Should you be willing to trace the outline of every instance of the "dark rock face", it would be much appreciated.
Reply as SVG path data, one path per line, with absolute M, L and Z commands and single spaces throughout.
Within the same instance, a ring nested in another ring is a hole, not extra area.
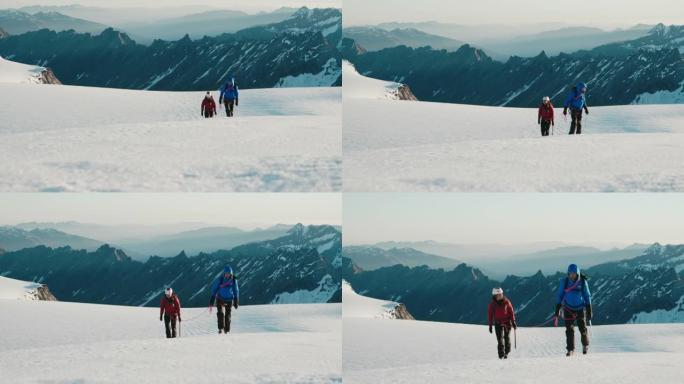
M 183 252 L 172 258 L 151 257 L 146 262 L 134 261 L 121 250 L 104 245 L 94 252 L 73 249 L 69 247 L 55 248 L 41 246 L 0 254 L 0 274 L 20 280 L 34 280 L 49 284 L 52 291 L 63 301 L 131 305 L 156 306 L 165 286 L 172 286 L 179 295 L 184 306 L 204 306 L 209 302 L 211 282 L 222 272 L 224 265 L 232 265 L 241 286 L 241 304 L 262 304 L 287 301 L 282 298 L 288 293 L 308 291 L 318 300 L 334 302 L 341 298 L 341 233 L 333 226 L 306 226 L 297 225 L 286 235 L 278 239 L 239 246 L 229 251 L 221 251 L 189 257 Z
M 587 82 L 589 86 L 588 100 L 589 106 L 628 104 L 641 101 L 639 95 L 661 91 L 674 91 L 680 88 L 684 78 L 684 66 L 680 50 L 684 36 L 684 27 L 660 27 L 651 31 L 649 35 L 633 41 L 606 45 L 591 50 L 549 57 L 543 52 L 537 56 L 528 58 L 512 57 L 504 63 L 493 60 L 480 49 L 465 44 L 455 52 L 425 48 L 393 47 L 374 52 L 347 49 L 342 51 L 345 58 L 351 61 L 360 73 L 375 78 L 408 84 L 419 100 L 497 106 L 526 107 L 537 107 L 543 96 L 550 96 L 555 106 L 562 106 L 569 91 L 580 81 Z M 346 47 L 354 46 L 352 42 L 346 41 Z
M 338 45 L 341 34 L 341 15 L 339 10 L 314 10 L 302 9 L 283 22 L 260 27 L 255 27 L 235 33 L 193 40 L 187 36 L 177 41 L 156 40 L 149 46 L 138 44 L 124 33 L 109 28 L 96 35 L 71 31 L 56 32 L 45 29 L 0 39 L 0 55 L 16 61 L 50 67 L 64 84 L 116 88 L 179 91 L 217 90 L 230 76 L 234 76 L 242 88 L 266 88 L 278 86 L 283 78 L 329 71 L 327 78 L 332 78 L 329 85 L 312 82 L 312 86 L 330 86 L 340 81 L 341 61 Z
M 424 266 L 411 268 L 399 265 L 368 271 L 361 270 L 345 257 L 343 264 L 343 278 L 351 283 L 354 288 L 370 297 L 404 303 L 415 319 L 424 320 L 485 324 L 487 320 L 487 306 L 491 298 L 491 288 L 501 286 L 515 306 L 518 323 L 525 326 L 535 326 L 548 325 L 556 302 L 556 292 L 564 275 L 559 273 L 547 277 L 540 272 L 528 277 L 509 276 L 501 282 L 490 279 L 476 268 L 463 264 L 452 270 L 430 269 Z M 638 313 L 649 313 L 655 310 L 682 310 L 679 304 L 684 296 L 684 245 L 673 245 L 663 246 L 656 243 L 636 258 L 597 265 L 584 271 L 589 277 L 588 283 L 593 297 L 594 324 L 620 324 L 634 321 Z

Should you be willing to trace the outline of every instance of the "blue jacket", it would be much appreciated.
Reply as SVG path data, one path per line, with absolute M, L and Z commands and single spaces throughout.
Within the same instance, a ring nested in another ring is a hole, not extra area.
M 226 266 L 224 269 L 222 274 L 213 281 L 211 291 L 212 295 L 210 301 L 213 304 L 215 298 L 218 298 L 224 301 L 230 302 L 234 299 L 239 299 L 239 291 L 238 282 L 234 276 L 227 280 L 224 276 L 227 273 L 233 274 L 233 270 L 230 266 Z
M 238 99 L 239 95 L 239 91 L 238 87 L 233 78 L 231 78 L 220 90 L 220 99 L 227 100 L 234 100 Z
M 578 281 L 572 281 L 567 277 L 561 278 L 557 293 L 557 303 L 574 310 L 579 310 L 591 304 L 591 293 L 590 293 L 587 281 L 581 278 L 579 268 L 575 266 L 578 277 Z
M 586 88 L 586 84 L 582 83 L 578 83 L 569 94 L 564 104 L 564 108 L 570 107 L 571 109 L 580 110 L 586 107 L 586 103 L 585 94 L 580 89 Z

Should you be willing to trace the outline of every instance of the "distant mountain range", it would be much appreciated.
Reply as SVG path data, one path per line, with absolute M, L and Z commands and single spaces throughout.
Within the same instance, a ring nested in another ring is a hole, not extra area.
M 17 10 L 0 10 L 0 25 L 8 34 L 15 35 L 42 29 L 48 29 L 58 31 L 74 30 L 83 33 L 99 34 L 109 26 L 98 23 L 78 18 L 72 17 L 53 11 L 30 13 Z
M 26 248 L 30 248 L 42 245 L 49 247 L 59 247 L 70 246 L 77 249 L 95 250 L 104 244 L 102 242 L 88 238 L 69 234 L 52 229 L 33 229 L 29 231 L 14 227 L 0 227 L 0 248 L 6 251 L 16 251 Z
M 344 248 L 343 252 L 356 263 L 360 267 L 367 270 L 382 266 L 391 266 L 399 264 L 411 267 L 425 265 L 433 269 L 442 268 L 449 270 L 456 266 L 442 262 L 445 259 L 475 266 L 491 278 L 502 279 L 509 275 L 525 276 L 540 270 L 546 274 L 553 274 L 564 269 L 565 264 L 572 260 L 586 267 L 608 262 L 635 257 L 641 254 L 650 245 L 636 244 L 625 247 L 612 246 L 608 249 L 600 249 L 595 247 L 573 245 L 560 242 L 549 242 L 510 244 L 451 244 L 432 241 L 402 242 L 389 241 L 375 244 L 371 246 L 349 246 Z M 380 249 L 388 252 L 396 248 L 413 252 L 414 257 L 407 262 L 400 258 L 385 257 L 376 250 Z M 353 250 L 347 255 L 348 249 Z M 603 248 L 609 248 L 606 243 Z
M 402 265 L 412 267 L 426 265 L 434 269 L 440 269 L 451 270 L 463 262 L 453 259 L 429 254 L 410 248 L 392 248 L 387 250 L 376 247 L 354 246 L 347 246 L 343 248 L 343 256 L 350 259 L 360 268 L 367 271 L 395 265 Z
M 57 32 L 45 29 L 0 39 L 0 55 L 14 61 L 50 67 L 63 84 L 117 88 L 183 91 L 216 89 L 233 74 L 242 88 L 260 88 L 296 86 L 329 86 L 341 84 L 341 60 L 338 48 L 341 37 L 341 12 L 336 9 L 314 9 L 302 8 L 281 22 L 249 28 L 233 33 L 193 40 L 188 36 L 176 41 L 157 40 L 148 46 L 138 44 L 126 34 L 109 28 L 98 35 L 71 31 Z
M 240 283 L 242 304 L 325 302 L 339 302 L 341 298 L 341 234 L 334 226 L 305 226 L 298 223 L 279 239 L 242 245 L 232 249 L 200 254 L 190 257 L 183 253 L 171 258 L 152 257 L 145 262 L 135 261 L 119 249 L 104 245 L 93 252 L 66 247 L 56 248 L 41 246 L 0 254 L 0 275 L 12 278 L 49 284 L 51 290 L 60 300 L 81 302 L 126 305 L 157 306 L 165 286 L 172 286 L 182 299 L 184 306 L 194 307 L 207 305 L 210 295 L 210 285 L 226 264 L 233 267 Z
M 527 277 L 508 276 L 503 281 L 490 278 L 476 268 L 463 264 L 450 271 L 420 267 L 392 266 L 364 272 L 348 258 L 343 258 L 343 278 L 351 283 L 357 292 L 365 296 L 404 303 L 415 319 L 480 324 L 486 323 L 486 306 L 491 299 L 491 287 L 502 286 L 506 294 L 514 303 L 519 324 L 527 326 L 548 325 L 555 303 L 555 293 L 563 273 L 544 275 L 541 271 Z M 621 261 L 601 264 L 583 270 L 589 277 L 589 284 L 593 295 L 594 324 L 617 324 L 631 322 L 655 322 L 682 321 L 684 317 L 684 245 L 661 245 L 656 243 L 649 247 L 639 256 Z
M 343 36 L 354 40 L 367 50 L 374 51 L 398 46 L 402 45 L 415 48 L 429 46 L 435 49 L 445 49 L 450 51 L 455 50 L 464 44 L 462 41 L 426 33 L 414 28 L 397 29 L 387 30 L 375 27 L 352 27 L 343 29 Z
M 684 68 L 681 64 L 684 47 L 684 26 L 671 26 L 657 25 L 646 36 L 634 40 L 597 47 L 592 50 L 554 56 L 549 56 L 543 53 L 531 58 L 512 57 L 504 63 L 494 60 L 481 49 L 466 44 L 454 52 L 424 48 L 395 47 L 371 52 L 345 50 L 345 58 L 351 61 L 360 73 L 370 77 L 407 84 L 419 100 L 496 106 L 533 107 L 538 105 L 542 96 L 550 96 L 554 105 L 562 105 L 570 88 L 581 80 L 589 84 L 588 106 L 631 104 L 629 103 L 675 103 L 684 101 Z
M 299 9 L 293 8 L 281 8 L 274 11 L 255 14 L 248 14 L 242 11 L 226 10 L 211 10 L 193 14 L 150 22 L 116 25 L 127 33 L 140 39 L 142 43 L 150 42 L 155 39 L 176 40 L 187 34 L 195 40 L 207 36 L 216 36 L 226 33 L 233 33 L 247 28 L 281 22 L 292 16 Z
M 143 240 L 127 241 L 120 241 L 117 245 L 141 255 L 168 257 L 174 256 L 183 251 L 189 254 L 207 253 L 222 249 L 230 249 L 242 244 L 279 238 L 287 233 L 290 227 L 276 226 L 270 228 L 247 231 L 236 228 L 226 227 L 209 227 L 167 235 L 164 235 Z

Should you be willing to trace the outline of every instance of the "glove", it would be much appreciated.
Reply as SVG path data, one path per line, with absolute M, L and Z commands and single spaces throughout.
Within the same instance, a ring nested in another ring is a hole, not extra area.
M 588 116 L 589 112 L 588 108 L 585 107 L 584 110 L 585 110 L 585 114 L 587 114 Z
M 515 320 L 512 320 L 511 323 L 513 329 L 517 329 L 517 324 Z
M 162 315 L 160 315 L 159 320 L 162 321 Z
M 235 101 L 235 106 L 238 106 L 239 103 L 237 98 Z
M 564 108 L 563 113 L 563 115 L 567 115 L 567 108 Z
M 551 124 L 553 126 L 555 126 L 555 122 L 552 121 Z
M 559 317 L 560 317 L 560 310 L 562 305 L 561 304 L 557 304 L 554 312 L 554 316 Z
M 178 321 L 181 322 L 182 320 L 181 321 L 181 317 L 179 314 L 178 319 Z
M 542 124 L 541 123 L 541 120 L 538 120 L 538 125 Z
M 223 100 L 221 97 L 219 100 L 219 104 L 223 104 Z
M 212 304 L 211 302 L 208 306 L 209 312 L 210 313 L 212 313 L 213 302 Z
M 489 325 L 489 333 L 491 334 L 493 332 L 492 329 L 492 325 Z
M 592 319 L 592 309 L 591 305 L 587 305 L 586 308 L 586 319 L 587 321 L 591 321 Z
M 233 301 L 233 305 L 235 309 L 238 309 L 239 303 L 238 304 L 238 299 L 236 299 Z

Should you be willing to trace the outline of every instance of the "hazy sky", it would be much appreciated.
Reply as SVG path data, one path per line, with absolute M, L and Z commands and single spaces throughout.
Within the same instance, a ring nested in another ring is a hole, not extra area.
M 161 1 L 157 0 L 3 0 L 1 8 L 12 8 L 33 5 L 45 5 L 49 6 L 58 5 L 66 5 L 77 4 L 85 6 L 94 6 L 107 8 L 136 7 L 149 7 L 151 8 L 185 6 L 191 5 L 201 9 L 203 5 L 220 8 L 249 11 L 270 10 L 276 9 L 282 7 L 299 7 L 303 6 L 316 7 L 340 7 L 341 0 L 250 0 L 246 1 L 232 0 L 165 0 Z
M 562 22 L 567 24 L 601 26 L 633 25 L 639 23 L 654 24 L 660 22 L 672 24 L 684 24 L 684 7 L 681 0 L 661 0 L 639 1 L 611 0 L 575 0 L 567 2 L 528 0 L 505 1 L 499 0 L 460 0 L 456 1 L 434 0 L 344 0 L 344 16 L 343 20 L 345 25 L 363 25 L 402 21 L 406 22 L 423 21 L 436 21 L 463 24 L 510 24 L 533 23 Z
M 431 240 L 453 243 L 524 243 L 550 241 L 589 244 L 611 242 L 627 244 L 638 242 L 684 243 L 684 194 L 521 194 L 463 194 L 418 193 L 414 194 L 345 194 L 343 201 L 344 211 L 344 244 L 370 244 L 382 241 L 412 241 Z
M 130 224 L 166 224 L 186 222 L 198 222 L 210 224 L 235 226 L 244 228 L 281 223 L 291 224 L 299 222 L 306 224 L 341 224 L 341 199 L 338 194 L 252 193 L 218 194 L 184 193 L 175 194 L 89 193 L 78 194 L 66 193 L 53 194 L 49 193 L 2 193 L 0 197 L 0 225 L 9 225 L 32 221 L 41 222 L 53 222 L 74 221 L 107 225 Z

